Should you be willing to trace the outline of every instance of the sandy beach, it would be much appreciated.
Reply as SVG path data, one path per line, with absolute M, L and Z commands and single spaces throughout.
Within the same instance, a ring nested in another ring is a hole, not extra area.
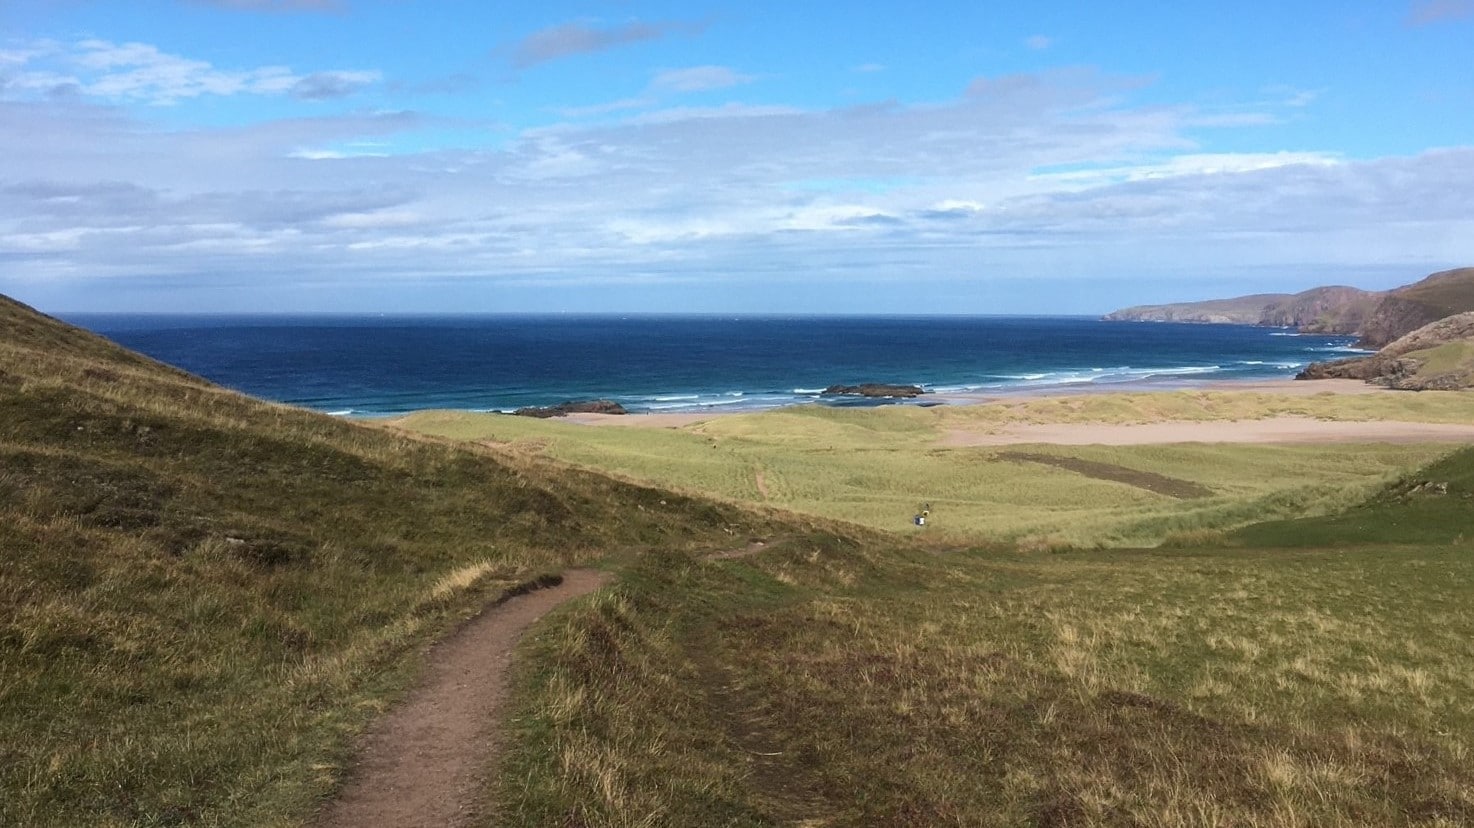
M 1334 421 L 1285 416 L 1253 420 L 1173 421 L 1133 424 L 1086 423 L 1020 424 L 989 430 L 951 429 L 937 444 L 948 447 L 995 446 L 1030 443 L 1066 445 L 1136 445 L 1193 442 L 1217 443 L 1460 442 L 1474 441 L 1474 425 L 1404 421 Z M 1402 394 L 1356 380 L 1325 380 L 1313 381 L 1273 380 L 1245 382 L 1224 382 L 1188 388 L 1165 389 L 1146 387 L 1099 389 L 1068 389 L 1039 393 L 971 394 L 938 395 L 938 400 L 950 405 L 971 405 L 1080 394 L 1162 392 L 1187 390 L 1249 392 L 1284 396 Z M 589 426 L 610 427 L 679 428 L 744 412 L 735 411 L 640 413 L 625 415 L 578 414 L 567 416 L 567 421 Z
M 1196 442 L 1207 443 L 1297 443 L 1380 442 L 1392 443 L 1461 442 L 1474 441 L 1474 425 L 1424 423 L 1400 421 L 1328 421 L 1297 417 L 1277 417 L 1258 420 L 1219 421 L 1173 421 L 1137 424 L 1029 424 L 1009 426 L 992 433 L 961 430 L 950 430 L 938 444 L 946 447 L 997 446 L 1020 444 L 1099 445 L 1117 446 Z

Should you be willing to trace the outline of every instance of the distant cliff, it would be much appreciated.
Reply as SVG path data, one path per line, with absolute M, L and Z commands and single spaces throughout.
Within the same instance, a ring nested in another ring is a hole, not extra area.
M 1342 334 L 1358 333 L 1364 322 L 1374 311 L 1384 294 L 1343 286 L 1329 286 L 1316 288 L 1295 294 L 1259 294 L 1219 300 L 1131 307 L 1108 314 L 1103 318 L 1112 321 L 1153 321 L 1216 324 L 1241 324 L 1296 328 L 1306 332 Z
M 1308 333 L 1351 334 L 1359 331 L 1386 294 L 1379 291 L 1367 291 L 1345 286 L 1328 286 L 1308 290 L 1266 307 L 1257 324 L 1278 327 L 1292 327 Z
M 1226 299 L 1156 305 L 1136 306 L 1112 312 L 1103 318 L 1109 321 L 1143 321 L 1215 324 L 1259 324 L 1267 308 L 1293 298 L 1290 294 L 1260 294 Z
M 1474 310 L 1474 268 L 1463 268 L 1434 273 L 1421 281 L 1390 291 L 1357 331 L 1364 347 L 1380 348 L 1423 326 L 1452 315 Z

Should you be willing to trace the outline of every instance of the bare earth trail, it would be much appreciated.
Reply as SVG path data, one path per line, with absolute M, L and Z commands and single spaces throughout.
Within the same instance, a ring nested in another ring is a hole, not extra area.
M 486 769 L 495 766 L 499 737 L 497 725 L 506 696 L 511 653 L 526 630 L 546 613 L 569 600 L 593 592 L 609 581 L 609 574 L 584 569 L 566 572 L 560 584 L 513 597 L 477 616 L 449 638 L 435 645 L 428 656 L 425 677 L 409 697 L 369 730 L 350 783 L 325 810 L 318 824 L 327 828 L 358 828 L 465 825 L 473 818 Z

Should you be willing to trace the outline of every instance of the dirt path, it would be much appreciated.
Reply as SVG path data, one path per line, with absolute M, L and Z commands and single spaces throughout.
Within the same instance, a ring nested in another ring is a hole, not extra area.
M 494 766 L 499 741 L 496 725 L 506 695 L 510 654 L 528 627 L 549 611 L 568 600 L 596 590 L 610 579 L 606 573 L 575 569 L 565 574 L 561 584 L 514 597 L 478 616 L 430 651 L 425 678 L 406 700 L 368 731 L 352 780 L 339 797 L 325 810 L 318 824 L 326 828 L 374 828 L 378 826 L 450 826 L 467 824 L 472 819 L 486 768 Z
M 755 471 L 755 482 L 756 488 L 764 501 L 771 499 L 766 484 L 765 474 L 760 468 Z

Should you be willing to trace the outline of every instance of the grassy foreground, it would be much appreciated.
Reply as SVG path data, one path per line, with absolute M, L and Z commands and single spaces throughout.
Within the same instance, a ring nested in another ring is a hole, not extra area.
M 1233 546 L 1056 554 L 979 549 L 940 556 L 824 539 L 797 540 L 744 561 L 700 562 L 670 557 L 649 559 L 598 601 L 579 609 L 539 643 L 522 697 L 517 750 L 496 790 L 504 824 L 910 826 L 914 825 L 1449 826 L 1474 824 L 1474 544 L 1462 536 L 1474 514 L 1474 449 L 1432 467 L 1427 478 L 1387 492 L 1343 516 L 1254 527 Z M 1395 528 L 1410 520 L 1418 527 L 1411 539 Z M 1362 535 L 1365 514 L 1382 529 Z
M 128 352 L 0 297 L 0 825 L 288 824 L 306 819 L 341 780 L 353 736 L 412 680 L 419 646 L 497 596 L 574 564 L 660 549 L 718 548 L 786 524 L 733 508 L 541 463 L 404 437 L 242 397 Z
M 1449 451 L 1447 445 L 1323 444 L 1298 446 L 1202 444 L 1112 447 L 951 447 L 943 439 L 953 430 L 985 431 L 1023 423 L 1120 423 L 1254 419 L 1284 415 L 1332 419 L 1474 423 L 1474 398 L 1458 394 L 1317 395 L 1297 397 L 1248 392 L 1172 392 L 1075 396 L 956 407 L 852 410 L 811 407 L 720 417 L 679 429 L 591 427 L 490 414 L 424 412 L 394 422 L 401 428 L 461 441 L 488 442 L 532 456 L 546 456 L 674 489 L 775 506 L 892 531 L 908 531 L 911 517 L 923 502 L 933 506 L 932 524 L 925 534 L 955 542 L 983 538 L 1040 546 L 1153 545 L 1170 536 L 1224 530 L 1257 521 L 1330 512 L 1356 504 L 1376 487 Z
M 0 825 L 305 825 L 342 780 L 354 735 L 413 681 L 420 647 L 490 600 L 574 563 L 620 569 L 615 585 L 558 611 L 524 644 L 504 763 L 489 778 L 490 825 L 1095 825 L 1474 825 L 1474 505 L 1474 449 L 1356 446 L 947 449 L 937 443 L 949 428 L 1077 418 L 1108 422 L 1244 416 L 1244 411 L 1456 422 L 1474 420 L 1466 395 L 1272 399 L 1230 395 L 1140 395 L 947 410 L 785 411 L 675 431 L 591 429 L 505 418 L 420 417 L 408 424 L 452 439 L 413 437 L 247 400 L 0 299 Z M 823 517 L 893 528 L 928 499 L 948 543 L 923 545 Z M 756 536 L 771 542 L 752 558 L 707 560 Z M 1066 548 L 1164 539 L 1156 550 Z M 567 467 L 611 468 L 634 483 Z

